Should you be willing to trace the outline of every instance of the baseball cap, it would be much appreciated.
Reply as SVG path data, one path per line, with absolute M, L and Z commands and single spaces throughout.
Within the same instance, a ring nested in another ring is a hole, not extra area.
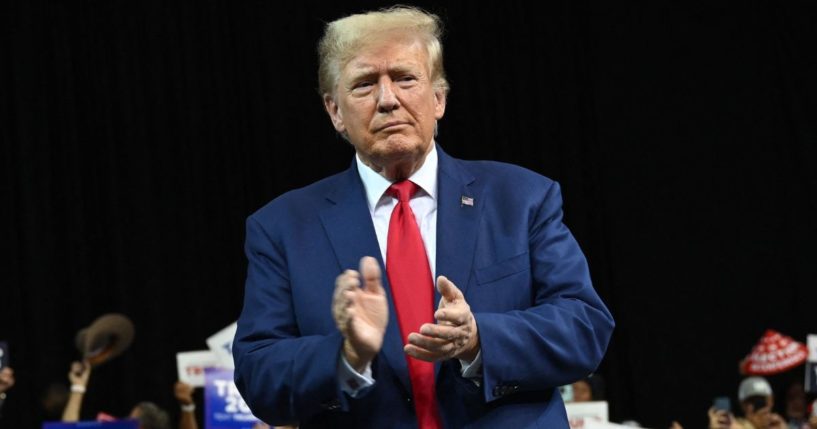
M 740 401 L 753 396 L 767 396 L 772 395 L 772 390 L 770 385 L 766 379 L 762 377 L 758 377 L 749 377 L 745 379 L 739 384 L 738 397 Z

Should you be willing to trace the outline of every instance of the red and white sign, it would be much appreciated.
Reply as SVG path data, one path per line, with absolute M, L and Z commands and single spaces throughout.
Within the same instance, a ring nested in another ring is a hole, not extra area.
M 199 351 L 183 352 L 177 353 L 177 360 L 178 380 L 195 387 L 201 387 L 205 386 L 205 368 L 212 367 L 216 367 L 220 366 L 220 361 L 216 355 L 210 350 Z
M 741 370 L 744 374 L 765 376 L 781 373 L 804 363 L 808 355 L 808 349 L 805 344 L 796 341 L 791 338 L 773 330 L 768 329 L 758 343 L 747 357 L 741 363 Z

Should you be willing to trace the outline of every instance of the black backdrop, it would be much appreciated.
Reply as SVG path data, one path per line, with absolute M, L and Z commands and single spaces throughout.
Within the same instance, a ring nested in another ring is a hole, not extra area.
M 817 20 L 811 2 L 611 2 L 587 0 L 532 6 L 514 0 L 479 6 L 474 2 L 416 3 L 442 16 L 446 24 L 445 61 L 453 90 L 438 140 L 451 155 L 471 159 L 488 158 L 521 164 L 562 182 L 567 220 L 590 260 L 594 283 L 619 323 L 601 371 L 607 380 L 612 419 L 633 418 L 658 429 L 679 418 L 686 427 L 702 427 L 711 397 L 736 391 L 738 361 L 768 327 L 801 339 L 817 329 L 814 305 L 817 300 L 817 106 Z M 315 1 L 136 2 L 132 1 L 3 1 L 0 28 L 0 235 L 0 340 L 8 340 L 17 379 L 4 408 L 4 427 L 37 427 L 41 415 L 38 397 L 46 384 L 65 380 L 75 332 L 105 311 L 129 314 L 138 328 L 135 343 L 125 355 L 94 372 L 84 408 L 87 418 L 102 410 L 121 416 L 138 400 L 151 399 L 174 411 L 175 352 L 205 348 L 204 339 L 238 317 L 245 266 L 242 250 L 244 218 L 271 198 L 346 167 L 353 151 L 335 135 L 317 97 L 315 46 L 325 21 L 386 3 L 357 1 L 334 6 Z M 789 376 L 802 377 L 802 366 Z

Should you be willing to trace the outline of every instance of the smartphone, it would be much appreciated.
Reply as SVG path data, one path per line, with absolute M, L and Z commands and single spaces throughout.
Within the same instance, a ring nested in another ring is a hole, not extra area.
M 730 398 L 725 396 L 716 397 L 713 402 L 713 408 L 717 411 L 722 411 L 731 412 L 731 405 Z

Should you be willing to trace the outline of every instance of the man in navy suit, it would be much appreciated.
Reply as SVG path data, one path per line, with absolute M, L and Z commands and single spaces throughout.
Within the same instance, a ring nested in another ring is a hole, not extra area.
M 461 428 L 468 427 L 567 428 L 567 418 L 557 388 L 593 373 L 604 355 L 614 325 L 612 317 L 591 286 L 586 259 L 562 219 L 560 190 L 557 183 L 523 168 L 495 162 L 454 160 L 433 141 L 438 120 L 444 116 L 448 87 L 442 65 L 439 18 L 418 9 L 399 7 L 344 18 L 328 24 L 320 46 L 320 90 L 334 128 L 355 147 L 356 157 L 347 171 L 278 197 L 247 219 L 246 251 L 249 261 L 244 305 L 233 347 L 237 386 L 256 416 L 269 423 L 308 427 Z M 408 229 L 421 240 L 419 265 L 406 267 L 404 259 L 414 258 L 404 240 L 397 246 L 395 212 L 408 215 Z M 415 310 L 427 315 L 427 322 L 409 327 L 403 316 Z M 401 268 L 416 285 L 395 274 Z M 400 186 L 412 191 L 397 198 Z

